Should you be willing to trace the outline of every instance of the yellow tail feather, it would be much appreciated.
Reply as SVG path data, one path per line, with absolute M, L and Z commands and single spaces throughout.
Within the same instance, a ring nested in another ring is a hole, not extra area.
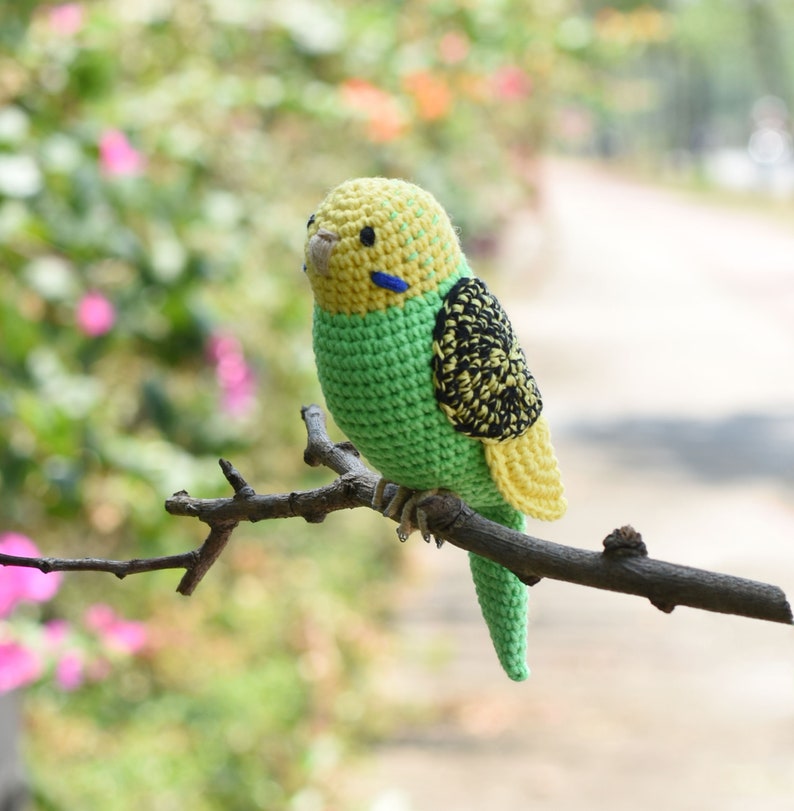
M 501 442 L 485 442 L 485 455 L 493 481 L 507 502 L 523 513 L 542 520 L 555 520 L 565 513 L 567 507 L 557 461 L 551 442 L 549 426 L 542 414 L 528 431 L 519 437 Z

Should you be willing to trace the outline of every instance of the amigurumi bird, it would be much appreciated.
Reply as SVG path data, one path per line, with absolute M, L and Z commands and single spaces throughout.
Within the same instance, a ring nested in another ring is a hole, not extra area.
M 560 517 L 567 507 L 538 389 L 504 310 L 482 281 L 472 275 L 448 215 L 429 192 L 398 179 L 365 178 L 350 180 L 333 189 L 309 219 L 304 265 L 314 293 L 313 342 L 319 379 L 329 409 L 339 427 L 385 479 L 411 491 L 451 490 L 484 517 L 516 530 L 524 529 L 524 513 L 546 521 Z M 470 553 L 470 565 L 480 606 L 502 667 L 512 680 L 526 679 L 527 588 L 512 572 L 489 560 Z M 414 527 L 404 518 L 399 531 L 402 537 Z

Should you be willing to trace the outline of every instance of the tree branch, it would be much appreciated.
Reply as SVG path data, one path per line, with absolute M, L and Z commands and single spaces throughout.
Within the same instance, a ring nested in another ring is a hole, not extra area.
M 669 563 L 650 558 L 639 533 L 627 526 L 614 531 L 605 538 L 603 551 L 597 552 L 556 544 L 509 529 L 485 519 L 449 492 L 424 497 L 418 504 L 431 534 L 456 546 L 501 563 L 530 586 L 545 578 L 646 597 L 653 605 L 669 614 L 677 605 L 789 624 L 794 622 L 785 594 L 776 586 L 714 572 Z M 0 554 L 0 565 L 36 567 L 43 572 L 85 570 L 110 572 L 119 576 L 168 568 L 186 569 L 177 591 L 190 595 L 224 549 L 239 522 L 298 517 L 317 524 L 333 511 L 372 506 L 374 502 L 387 503 L 397 494 L 397 486 L 388 483 L 382 493 L 378 493 L 379 476 L 364 465 L 354 447 L 349 442 L 333 443 L 327 433 L 324 414 L 317 405 L 302 408 L 308 439 L 304 458 L 308 465 L 327 467 L 339 475 L 333 483 L 312 490 L 270 495 L 258 495 L 228 461 L 220 460 L 222 471 L 235 492 L 231 498 L 198 499 L 181 490 L 165 502 L 169 514 L 196 518 L 211 528 L 200 548 L 182 554 L 143 560 L 116 561 L 89 559 L 25 558 Z

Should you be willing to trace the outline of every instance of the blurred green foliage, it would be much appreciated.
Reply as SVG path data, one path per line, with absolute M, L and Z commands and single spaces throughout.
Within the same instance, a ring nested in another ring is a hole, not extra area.
M 328 480 L 328 473 L 304 469 L 299 405 L 319 398 L 310 349 L 310 295 L 300 272 L 305 219 L 328 188 L 350 176 L 381 173 L 411 177 L 447 202 L 468 244 L 486 238 L 510 208 L 533 194 L 532 168 L 554 88 L 578 70 L 570 45 L 559 34 L 567 4 L 506 0 L 461 4 L 446 0 L 367 4 L 316 0 L 111 0 L 51 5 L 16 0 L 0 5 L 0 527 L 26 533 L 48 554 L 127 557 L 172 553 L 200 542 L 201 528 L 165 515 L 162 500 L 179 488 L 207 497 L 226 493 L 215 459 L 229 456 L 260 492 L 307 487 Z M 190 601 L 173 595 L 177 572 L 140 576 L 118 583 L 100 575 L 72 575 L 50 611 L 69 617 L 97 598 L 148 624 L 150 642 L 144 656 L 99 684 L 68 694 L 40 684 L 26 696 L 26 749 L 40 809 L 130 808 L 316 809 L 333 807 L 344 763 L 387 716 L 372 683 L 373 666 L 389 651 L 383 625 L 399 560 L 392 534 L 380 521 L 358 514 L 331 517 L 323 528 L 293 522 L 239 529 L 228 552 Z

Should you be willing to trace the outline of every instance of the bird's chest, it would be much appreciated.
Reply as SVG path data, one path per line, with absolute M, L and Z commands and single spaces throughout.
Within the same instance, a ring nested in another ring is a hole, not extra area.
M 464 470 L 471 472 L 482 465 L 480 444 L 455 431 L 438 405 L 433 386 L 431 365 L 432 333 L 438 308 L 416 306 L 421 303 L 409 301 L 402 307 L 366 315 L 332 315 L 315 308 L 313 338 L 318 374 L 327 406 L 339 426 L 374 467 L 386 478 L 413 488 L 451 487 Z

